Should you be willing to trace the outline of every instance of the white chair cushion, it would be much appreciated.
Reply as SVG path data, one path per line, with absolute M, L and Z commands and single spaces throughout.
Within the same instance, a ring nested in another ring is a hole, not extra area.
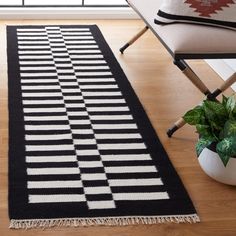
M 229 55 L 236 57 L 236 31 L 225 29 L 207 26 L 188 24 L 181 23 L 168 25 L 163 25 L 165 26 L 155 24 L 154 21 L 162 1 L 160 0 L 128 0 L 130 5 L 144 20 L 151 29 L 164 43 L 173 55 L 180 54 L 194 54 L 198 55 L 203 54 L 222 54 L 222 58 L 226 58 L 230 57 Z M 210 56 L 204 58 L 211 58 Z M 227 56 L 223 55 L 227 54 Z

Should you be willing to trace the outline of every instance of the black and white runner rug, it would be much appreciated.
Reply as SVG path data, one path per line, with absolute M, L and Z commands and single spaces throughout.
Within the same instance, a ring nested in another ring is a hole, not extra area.
M 8 50 L 9 106 L 9 213 L 11 221 L 10 228 L 25 228 L 63 226 L 105 225 L 150 224 L 164 222 L 198 222 L 199 220 L 191 201 L 180 180 L 172 166 L 141 105 L 122 70 L 96 25 L 84 26 L 7 26 Z

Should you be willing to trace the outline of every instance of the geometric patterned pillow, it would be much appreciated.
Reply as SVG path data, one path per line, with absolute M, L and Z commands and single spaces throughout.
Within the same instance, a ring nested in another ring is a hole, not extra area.
M 157 14 L 157 18 L 155 20 L 155 24 L 168 24 L 178 22 L 186 23 L 205 24 L 214 26 L 218 26 L 232 29 L 236 30 L 236 0 L 164 0 Z

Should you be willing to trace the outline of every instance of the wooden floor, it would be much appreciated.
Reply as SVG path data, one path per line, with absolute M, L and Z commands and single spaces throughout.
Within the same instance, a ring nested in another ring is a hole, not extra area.
M 0 21 L 0 115 L 1 131 L 0 142 L 1 146 L 0 159 L 0 236 L 72 236 L 76 235 L 85 236 L 94 235 L 111 236 L 128 236 L 132 235 L 141 236 L 147 235 L 149 236 L 160 235 L 189 236 L 193 235 L 200 236 L 204 235 L 213 236 L 236 236 L 236 188 L 224 185 L 216 182 L 207 177 L 200 168 L 197 162 L 194 147 L 197 137 L 192 127 L 186 126 L 179 131 L 170 139 L 166 136 L 165 131 L 176 118 L 180 116 L 188 109 L 198 103 L 202 98 L 201 94 L 182 74 L 178 69 L 174 67 L 170 56 L 162 46 L 150 32 L 146 33 L 136 44 L 129 48 L 124 55 L 120 55 L 118 49 L 123 44 L 139 30 L 143 27 L 143 23 L 137 20 L 81 21 L 58 21 L 39 20 L 35 21 Z M 7 74 L 6 43 L 6 25 L 15 25 L 18 24 L 97 24 L 100 28 L 126 74 L 142 103 L 171 160 L 182 180 L 191 197 L 201 219 L 201 223 L 195 224 L 167 224 L 118 227 L 61 228 L 57 228 L 44 230 L 9 230 L 8 207 L 7 195 L 8 189 L 8 159 L 7 155 L 8 149 L 8 121 L 7 98 Z M 210 88 L 214 88 L 222 82 L 220 78 L 203 62 L 193 61 L 192 65 L 207 83 Z M 226 94 L 231 94 L 233 90 L 229 90 Z

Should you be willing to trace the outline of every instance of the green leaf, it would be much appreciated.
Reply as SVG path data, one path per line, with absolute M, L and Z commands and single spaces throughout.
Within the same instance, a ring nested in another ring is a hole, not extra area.
M 233 95 L 229 97 L 226 104 L 226 109 L 229 115 L 230 114 L 233 112 L 233 111 L 236 105 L 236 103 L 235 96 Z
M 204 148 L 208 147 L 211 143 L 215 141 L 215 139 L 213 137 L 209 136 L 207 137 L 201 137 L 198 141 L 196 145 L 196 151 L 198 156 L 200 155 Z
M 217 144 L 216 148 L 217 152 L 219 155 L 224 165 L 226 166 L 228 162 L 230 157 L 236 156 L 236 136 L 232 136 L 224 139 L 220 142 Z
M 228 114 L 226 110 L 223 105 L 218 102 L 205 100 L 207 101 L 204 101 L 203 106 L 204 111 L 207 121 L 211 128 L 212 132 L 218 136 L 221 131 L 222 130 L 227 119 Z
M 225 123 L 224 130 L 224 137 L 235 136 L 236 136 L 236 120 L 229 120 Z
M 227 155 L 226 155 L 223 153 L 219 153 L 221 152 L 218 153 L 220 158 L 224 165 L 226 167 L 228 163 L 231 156 Z
M 204 103 L 204 110 L 206 115 L 209 120 L 215 121 L 219 119 L 219 118 L 221 119 L 227 117 L 227 112 L 225 108 L 221 103 L 213 101 L 205 100 Z
M 211 133 L 211 129 L 209 125 L 207 125 L 197 124 L 196 127 L 197 131 L 200 135 L 201 136 L 211 136 L 212 134 Z
M 219 134 L 219 140 L 223 140 L 225 138 L 224 134 L 224 130 L 221 130 Z
M 223 128 L 224 124 L 222 122 L 218 121 L 211 121 L 210 124 L 211 127 L 213 132 L 215 132 L 223 130 Z
M 228 99 L 226 96 L 222 95 L 222 104 L 225 108 L 226 110 L 226 106 Z
M 183 118 L 187 124 L 193 125 L 200 124 L 202 119 L 202 116 L 204 116 L 204 114 L 203 110 L 201 106 L 198 106 L 193 109 L 188 111 L 183 117 Z
M 231 115 L 231 118 L 236 120 L 236 107 L 235 107 Z

